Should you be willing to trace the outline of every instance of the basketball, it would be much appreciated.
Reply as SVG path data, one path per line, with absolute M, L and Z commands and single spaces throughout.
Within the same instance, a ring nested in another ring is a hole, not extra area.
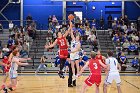
M 69 20 L 73 20 L 74 18 L 74 17 L 71 13 L 68 17 Z

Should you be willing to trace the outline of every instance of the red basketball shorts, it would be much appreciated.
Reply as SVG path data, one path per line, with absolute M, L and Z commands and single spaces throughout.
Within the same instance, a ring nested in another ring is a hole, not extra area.
M 85 81 L 85 83 L 89 86 L 91 86 L 95 83 L 98 87 L 100 85 L 101 81 L 101 75 L 90 75 Z
M 63 49 L 61 50 L 60 48 L 59 52 L 59 56 L 60 58 L 64 58 L 67 59 L 68 55 L 68 50 L 67 49 Z

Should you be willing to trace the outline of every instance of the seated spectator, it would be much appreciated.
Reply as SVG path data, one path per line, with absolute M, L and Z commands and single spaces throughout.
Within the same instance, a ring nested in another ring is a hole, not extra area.
M 53 26 L 56 26 L 58 21 L 55 15 L 53 15 L 52 20 Z
M 49 40 L 49 44 L 47 45 L 49 45 L 53 44 L 53 40 L 51 40 L 53 39 Z M 54 47 L 50 48 L 47 50 L 50 52 L 52 52 L 52 50 Z
M 9 39 L 7 43 L 7 47 L 10 48 L 15 44 L 15 42 L 13 38 L 9 37 Z
M 123 52 L 122 51 L 120 58 L 121 70 L 121 71 L 125 71 L 127 67 L 126 65 L 127 61 L 127 59 Z
M 11 33 L 13 29 L 14 25 L 11 20 L 9 23 L 9 32 Z
M 96 21 L 95 18 L 92 22 L 91 26 L 93 29 L 93 26 L 96 30 Z
M 138 55 L 138 49 L 136 44 L 132 43 L 130 43 L 130 45 L 128 47 L 128 55 L 130 55 L 130 52 L 135 52 L 136 55 Z
M 138 71 L 139 63 L 137 57 L 134 57 L 134 58 L 131 63 L 132 63 L 132 67 L 137 69 L 135 70 Z
M 90 28 L 88 27 L 87 27 L 85 32 L 86 38 L 89 37 L 89 36 L 91 32 Z
M 0 49 L 0 59 L 4 58 L 3 57 L 3 53 Z
M 0 32 L 3 32 L 3 27 L 1 23 L 0 24 Z
M 116 45 L 116 46 L 120 43 L 120 39 L 118 35 L 119 34 L 115 34 L 114 38 L 113 36 L 113 41 Z
M 42 67 L 45 71 L 46 74 L 47 72 L 47 68 L 46 63 L 45 63 L 47 59 L 46 56 L 43 55 L 40 60 L 40 64 L 35 72 L 36 75 Z
M 52 23 L 52 19 L 51 14 L 48 18 L 48 26 L 50 29 L 50 23 Z
M 94 42 L 96 41 L 96 37 L 92 31 L 91 33 L 88 37 L 88 40 L 93 43 Z
M 0 41 L 0 49 L 2 49 L 2 41 Z
M 21 53 L 21 57 L 27 56 L 28 54 L 28 47 L 26 43 L 27 42 L 24 42 L 22 48 Z
M 127 39 L 123 44 L 122 47 L 123 47 L 123 51 L 128 51 L 128 46 L 129 48 L 130 44 Z
M 139 63 L 138 72 L 140 72 L 140 52 L 139 55 L 138 59 Z
M 31 25 L 27 27 L 28 35 L 33 38 L 34 38 L 35 33 Z
M 128 40 L 128 38 L 127 34 L 124 34 L 121 38 L 121 40 L 119 40 L 123 43 L 122 44 L 127 40 Z
M 10 53 L 9 47 L 8 49 L 6 44 L 5 46 L 2 50 L 3 52 L 3 56 L 7 56 L 8 54 L 9 51 Z

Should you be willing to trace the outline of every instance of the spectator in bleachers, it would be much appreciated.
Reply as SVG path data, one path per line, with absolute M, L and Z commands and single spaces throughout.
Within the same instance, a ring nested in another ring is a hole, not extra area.
M 134 57 L 134 58 L 131 63 L 132 63 L 132 67 L 137 69 L 135 70 L 138 71 L 139 63 L 137 57 Z
M 129 20 L 127 15 L 125 15 L 123 19 L 124 23 L 124 24 L 128 26 L 129 24 Z
M 128 51 L 128 46 L 129 48 L 130 44 L 128 40 L 127 40 L 123 43 L 122 48 L 123 46 L 123 51 Z
M 128 55 L 130 55 L 130 52 L 135 52 L 135 55 L 138 55 L 138 49 L 136 44 L 132 42 L 130 42 L 130 46 L 128 46 Z
M 95 29 L 96 31 L 96 22 L 95 18 L 92 22 L 91 27 Z
M 9 23 L 9 32 L 11 33 L 13 30 L 14 25 L 11 20 Z
M 108 24 L 108 28 L 112 28 L 112 21 L 113 19 L 110 13 L 108 17 L 107 16 Z
M 2 41 L 0 39 L 0 49 L 2 49 Z
M 32 22 L 33 19 L 31 15 L 29 13 L 28 16 L 26 18 L 27 26 L 29 26 Z
M 117 45 L 120 43 L 120 39 L 118 35 L 119 34 L 115 34 L 113 38 L 113 42 Z
M 35 74 L 37 74 L 41 68 L 45 69 L 45 73 L 47 73 L 47 68 L 45 63 L 47 58 L 45 58 L 47 57 L 43 55 L 40 60 L 40 64 L 35 72 Z
M 125 71 L 127 67 L 126 65 L 127 61 L 127 59 L 124 53 L 125 52 L 122 52 L 120 58 L 121 70 L 121 71 Z
M 121 40 L 120 40 L 122 44 L 126 41 L 128 40 L 128 38 L 127 34 L 123 34 L 125 35 L 122 35 Z
M 140 72 L 140 52 L 139 54 L 138 61 L 139 63 L 138 72 Z
M 0 59 L 4 58 L 3 57 L 3 53 L 1 49 L 0 51 Z
M 48 18 L 48 27 L 50 28 L 51 27 L 52 19 L 51 14 Z
M 49 45 L 53 44 L 53 40 L 51 39 L 50 38 L 48 45 Z M 52 52 L 52 50 L 54 47 L 50 48 L 47 50 L 50 52 Z
M 94 33 L 92 31 L 90 35 L 89 33 L 88 40 L 92 43 L 96 41 L 96 37 Z
M 90 27 L 86 27 L 86 30 L 85 33 L 87 39 L 91 33 L 91 31 Z
M 7 56 L 9 51 L 10 51 L 9 48 L 8 49 L 6 44 L 4 48 L 3 46 L 2 52 L 3 50 L 3 56 Z
M 0 24 L 0 32 L 3 32 L 3 27 L 1 23 Z
M 140 15 L 137 20 L 137 31 L 140 31 Z
M 21 53 L 21 57 L 27 56 L 28 54 L 28 47 L 26 43 L 27 42 L 24 42 L 22 48 Z
M 55 15 L 53 15 L 52 20 L 53 26 L 56 26 L 58 21 Z

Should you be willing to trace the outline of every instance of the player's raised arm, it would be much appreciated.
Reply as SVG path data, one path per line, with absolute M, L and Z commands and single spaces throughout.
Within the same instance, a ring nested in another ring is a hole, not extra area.
M 31 60 L 31 58 L 19 58 L 19 61 L 23 62 L 29 60 Z
M 48 46 L 49 45 L 45 45 L 45 47 L 46 49 L 54 47 L 57 43 L 57 39 L 53 42 L 54 43 Z
M 74 33 L 73 35 L 73 30 L 71 30 L 71 36 L 72 40 L 75 40 Z
M 80 75 L 81 75 L 84 70 L 88 67 L 89 63 L 89 61 L 87 62 L 86 63 L 79 73 L 77 74 Z
M 101 60 L 99 60 L 99 63 L 102 67 L 107 68 L 108 66 L 101 62 Z
M 70 20 L 70 25 L 68 29 L 63 36 L 63 37 L 67 37 L 67 36 L 70 32 L 72 28 L 72 24 L 73 25 L 71 21 Z

